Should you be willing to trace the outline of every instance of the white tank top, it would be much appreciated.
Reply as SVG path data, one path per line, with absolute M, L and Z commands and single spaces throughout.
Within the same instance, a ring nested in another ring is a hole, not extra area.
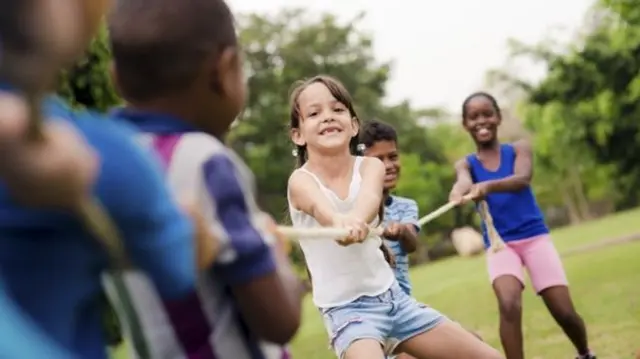
M 312 280 L 314 305 L 321 308 L 328 308 L 347 304 L 362 296 L 373 296 L 381 294 L 390 288 L 395 280 L 394 273 L 386 261 L 380 248 L 382 241 L 380 237 L 370 237 L 362 243 L 342 247 L 332 238 L 300 239 L 299 243 L 304 254 Z M 311 176 L 317 183 L 324 195 L 328 197 L 338 213 L 346 213 L 351 210 L 360 189 L 362 179 L 360 169 L 363 157 L 356 157 L 348 195 L 345 200 L 340 199 L 333 191 L 324 186 L 318 177 L 304 168 L 296 169 Z M 312 216 L 294 208 L 289 200 L 289 210 L 292 221 L 294 227 L 322 227 Z M 378 218 L 370 225 L 377 226 Z

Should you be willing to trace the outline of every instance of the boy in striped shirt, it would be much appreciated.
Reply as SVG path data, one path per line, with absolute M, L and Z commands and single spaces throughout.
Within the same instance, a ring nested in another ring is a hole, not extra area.
M 392 126 L 380 121 L 370 121 L 364 125 L 360 133 L 360 141 L 365 147 L 365 155 L 379 158 L 385 164 L 386 172 L 384 185 L 385 189 L 384 210 L 385 242 L 395 256 L 395 272 L 397 281 L 405 292 L 411 295 L 412 287 L 409 277 L 409 262 L 408 255 L 416 250 L 418 240 L 417 235 L 420 230 L 418 223 L 419 218 L 417 202 L 411 199 L 392 195 L 390 192 L 394 190 L 400 177 L 401 167 L 397 145 L 398 135 Z M 394 358 L 399 359 L 411 359 L 412 357 L 402 352 Z M 465 329 L 479 339 L 483 340 L 475 331 Z
M 409 260 L 408 255 L 416 250 L 417 240 L 417 235 L 420 229 L 418 225 L 418 207 L 415 200 L 390 194 L 395 188 L 399 179 L 401 167 L 399 159 L 399 152 L 397 148 L 397 134 L 394 128 L 387 124 L 379 121 L 371 121 L 364 124 L 360 134 L 360 142 L 365 145 L 365 155 L 379 158 L 384 163 L 386 171 L 384 185 L 384 211 L 383 224 L 385 228 L 384 239 L 387 246 L 395 258 L 395 271 L 396 279 L 403 291 L 410 295 L 412 289 L 409 277 Z M 411 359 L 412 357 L 405 353 L 401 353 L 395 356 L 396 359 Z
M 417 235 L 420 230 L 418 223 L 418 207 L 415 200 L 390 194 L 395 188 L 401 172 L 401 167 L 397 145 L 397 134 L 394 128 L 387 124 L 379 121 L 366 122 L 360 132 L 360 141 L 365 147 L 364 155 L 378 158 L 385 164 L 386 172 L 384 186 L 384 210 L 385 242 L 392 252 L 395 258 L 395 268 L 396 278 L 402 289 L 411 296 L 411 284 L 409 280 L 409 262 L 408 255 L 416 250 L 417 242 Z
M 186 302 L 171 306 L 161 301 L 144 276 L 130 274 L 128 281 L 153 358 L 231 358 L 235 359 L 286 358 L 288 353 L 282 348 L 292 337 L 299 326 L 301 287 L 278 241 L 274 238 L 275 226 L 270 218 L 258 209 L 254 197 L 253 175 L 238 157 L 220 141 L 244 105 L 245 89 L 241 60 L 231 12 L 223 0 L 128 0 L 117 4 L 108 21 L 114 59 L 114 75 L 117 86 L 129 105 L 113 114 L 138 128 L 142 144 L 155 150 L 164 161 L 167 181 L 177 195 L 192 197 L 207 221 L 212 233 L 220 242 L 220 252 L 213 262 L 202 267 L 197 292 Z

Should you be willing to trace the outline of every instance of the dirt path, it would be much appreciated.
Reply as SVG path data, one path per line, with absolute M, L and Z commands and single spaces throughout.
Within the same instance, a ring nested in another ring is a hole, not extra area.
M 636 241 L 640 241 L 640 233 L 635 233 L 635 234 L 614 238 L 607 239 L 603 240 L 593 243 L 573 248 L 569 250 L 564 251 L 560 254 L 564 257 L 586 252 L 592 251 L 611 246 L 623 244 Z

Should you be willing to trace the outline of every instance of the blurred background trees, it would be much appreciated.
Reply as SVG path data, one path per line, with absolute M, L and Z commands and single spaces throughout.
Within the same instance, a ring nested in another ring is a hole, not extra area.
M 533 142 L 535 153 L 535 188 L 539 201 L 552 225 L 575 223 L 597 217 L 613 211 L 639 205 L 640 192 L 640 0 L 603 0 L 594 4 L 577 39 L 567 46 L 549 42 L 534 44 L 510 43 L 513 58 L 528 58 L 544 64 L 548 70 L 545 79 L 532 84 L 505 70 L 492 70 L 487 75 L 487 89 L 500 99 L 504 114 L 502 133 L 505 142 L 528 136 Z M 362 120 L 379 119 L 394 125 L 398 131 L 402 153 L 403 175 L 396 193 L 418 200 L 421 213 L 425 214 L 446 202 L 454 176 L 452 163 L 472 150 L 472 143 L 460 125 L 460 115 L 437 108 L 417 108 L 407 101 L 391 104 L 383 101 L 392 63 L 380 63 L 374 57 L 372 47 L 373 39 L 358 26 L 364 14 L 342 23 L 332 14 L 311 14 L 299 9 L 287 9 L 274 15 L 238 14 L 239 32 L 244 51 L 250 93 L 246 109 L 234 126 L 228 138 L 229 143 L 248 163 L 256 175 L 262 207 L 278 219 L 285 220 L 287 179 L 294 166 L 288 134 L 289 92 L 294 81 L 321 73 L 338 77 L 351 92 Z M 85 60 L 61 76 L 59 93 L 77 105 L 105 111 L 121 102 L 108 78 L 109 51 L 104 30 L 93 42 Z M 471 207 L 450 212 L 424 229 L 422 248 L 414 261 L 426 261 L 430 250 L 433 257 L 450 253 L 449 234 L 455 227 L 478 223 Z

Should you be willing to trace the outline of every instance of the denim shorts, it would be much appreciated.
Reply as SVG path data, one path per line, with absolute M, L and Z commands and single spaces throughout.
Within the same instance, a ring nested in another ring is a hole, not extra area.
M 438 325 L 445 317 L 436 310 L 418 302 L 403 291 L 395 281 L 391 288 L 382 294 L 375 296 L 364 296 L 342 306 L 321 309 L 324 322 L 330 338 L 330 345 L 334 350 L 338 358 L 342 359 L 350 345 L 354 342 L 361 339 L 373 339 L 379 341 L 387 355 L 393 353 L 398 344 L 417 335 L 428 331 Z

